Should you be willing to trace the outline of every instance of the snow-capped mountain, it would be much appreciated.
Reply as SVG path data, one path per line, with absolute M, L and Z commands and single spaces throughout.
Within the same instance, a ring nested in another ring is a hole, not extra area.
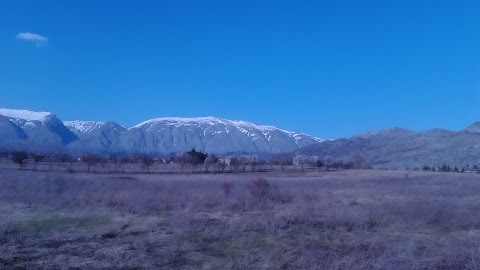
M 81 139 L 72 143 L 67 146 L 73 153 L 108 153 L 110 145 L 124 132 L 128 129 L 116 123 L 112 122 L 79 121 L 63 121 L 64 125 L 68 128 Z
M 54 114 L 46 112 L 38 112 L 26 110 L 17 110 L 0 108 L 0 148 L 10 148 L 27 149 L 60 151 L 68 144 L 79 139 L 78 137 L 67 128 L 62 123 Z
M 317 144 L 323 140 L 308 135 L 284 130 L 271 126 L 254 124 L 249 122 L 228 120 L 213 117 L 181 118 L 176 117 L 151 119 L 128 129 L 116 123 L 110 122 L 80 121 L 60 121 L 53 113 L 24 110 L 0 109 L 0 149 L 54 152 L 66 151 L 75 154 L 94 153 L 109 154 L 113 153 L 138 154 L 171 154 L 184 152 L 193 148 L 215 154 L 236 153 L 254 154 L 267 153 L 279 153 L 290 152 L 309 145 Z
M 112 151 L 121 151 L 141 153 L 161 153 L 165 154 L 183 152 L 193 148 L 210 153 L 218 154 L 231 153 L 277 153 L 290 152 L 305 146 L 319 143 L 323 140 L 308 135 L 284 130 L 271 126 L 255 124 L 243 121 L 235 121 L 211 117 L 185 118 L 171 117 L 152 119 L 141 123 L 127 130 L 111 146 Z
M 19 150 L 49 152 L 69 152 L 76 155 L 87 153 L 110 154 L 114 153 L 137 154 L 173 154 L 195 149 L 215 154 L 243 153 L 248 154 L 265 154 L 295 152 L 299 154 L 314 155 L 321 157 L 330 156 L 334 159 L 349 160 L 353 154 L 358 154 L 371 166 L 381 168 L 420 168 L 425 165 L 438 167 L 445 163 L 451 166 L 466 167 L 480 164 L 480 121 L 460 131 L 452 131 L 438 128 L 420 132 L 399 128 L 395 128 L 370 132 L 349 138 L 324 141 L 314 137 L 300 133 L 288 131 L 272 126 L 255 124 L 243 121 L 236 121 L 212 117 L 184 118 L 173 117 L 167 118 L 158 118 L 145 121 L 128 129 L 118 124 L 111 122 L 77 121 L 61 121 L 53 113 L 24 110 L 0 109 L 0 150 Z

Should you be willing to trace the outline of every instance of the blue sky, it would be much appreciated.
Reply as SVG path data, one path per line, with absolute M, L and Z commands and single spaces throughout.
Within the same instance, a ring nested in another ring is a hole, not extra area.
M 418 130 L 440 127 L 458 130 L 480 119 L 480 1 L 197 1 L 37 1 L 5 0 L 0 2 L 0 107 L 53 111 L 63 120 L 110 120 L 131 126 L 149 118 L 169 116 L 213 116 L 269 124 L 326 138 L 348 137 L 357 133 L 397 126 Z

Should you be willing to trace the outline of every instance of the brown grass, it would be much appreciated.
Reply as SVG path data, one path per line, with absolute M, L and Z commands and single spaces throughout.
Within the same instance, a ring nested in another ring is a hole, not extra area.
M 480 177 L 475 174 L 412 172 L 406 177 L 403 171 L 359 171 L 231 174 L 149 175 L 94 175 L 20 171 L 7 169 L 0 171 L 0 269 L 141 269 L 411 269 L 476 269 L 480 267 Z

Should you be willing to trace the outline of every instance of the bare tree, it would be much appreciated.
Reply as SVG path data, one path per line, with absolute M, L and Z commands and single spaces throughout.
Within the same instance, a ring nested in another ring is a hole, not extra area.
M 232 157 L 230 160 L 230 165 L 233 171 L 236 172 L 238 168 L 241 164 L 241 160 L 240 159 L 236 157 Z
M 206 173 L 208 173 L 210 167 L 218 162 L 218 158 L 213 155 L 208 155 L 210 156 L 207 156 L 204 162 L 205 170 Z
M 257 171 L 260 171 L 258 172 L 262 171 L 262 166 L 265 165 L 266 165 L 266 161 L 263 159 L 257 159 Z
M 69 164 L 68 170 L 67 168 L 66 171 L 71 171 L 72 169 L 73 164 L 74 160 L 72 157 L 67 154 L 61 154 L 58 158 L 59 164 Z
M 181 172 L 182 172 L 186 169 L 189 162 L 189 158 L 188 154 L 184 153 L 184 154 L 177 156 L 176 160 L 180 165 Z
M 137 154 L 133 154 L 130 159 L 131 159 L 131 160 L 133 164 L 132 174 L 133 172 L 134 174 L 136 169 L 138 162 L 139 164 L 139 160 L 141 163 L 140 157 L 141 156 Z
M 198 157 L 193 155 L 189 155 L 188 158 L 188 162 L 192 167 L 192 172 L 196 172 L 196 169 L 198 165 L 203 163 L 203 161 Z
M 13 152 L 11 156 L 11 160 L 15 163 L 19 165 L 19 170 L 21 170 L 23 165 L 27 159 L 28 158 L 28 154 L 26 152 L 20 151 L 15 151 L 17 152 Z
M 227 167 L 228 164 L 227 163 L 225 160 L 219 160 L 217 163 L 218 171 L 220 172 L 224 172 L 226 167 Z
M 87 169 L 87 173 L 91 172 L 90 171 L 90 167 L 93 166 L 94 166 L 94 169 L 101 160 L 101 157 L 98 156 L 94 154 L 91 154 L 89 155 L 84 156 L 81 158 L 84 163 L 88 166 Z
M 324 159 L 324 164 L 328 172 L 328 170 L 329 170 L 333 163 L 333 158 L 330 156 L 326 156 Z
M 364 160 L 363 158 L 360 154 L 356 153 L 352 155 L 351 160 L 352 168 L 357 169 L 361 168 L 363 166 Z
M 54 165 L 54 161 L 55 163 L 56 158 L 53 154 L 49 154 L 47 158 L 49 165 L 48 171 L 51 171 Z
M 307 163 L 305 159 L 301 159 L 299 162 L 299 166 L 301 167 L 301 171 L 304 172 L 304 168 Z
M 32 154 L 31 156 L 33 160 L 34 164 L 34 166 L 33 170 L 36 171 L 36 167 L 38 163 L 45 159 L 45 156 L 40 154 Z
M 104 171 L 108 164 L 108 159 L 104 157 L 100 156 L 99 159 L 100 157 L 99 163 L 98 163 L 103 170 Z M 94 171 L 95 173 L 95 169 L 96 169 L 94 166 Z
M 143 156 L 141 159 L 142 165 L 142 169 L 144 174 L 146 170 L 148 172 L 150 168 L 155 162 L 155 160 L 151 157 L 147 156 Z
M 121 166 L 122 170 L 121 172 L 124 173 L 125 165 L 125 164 L 129 164 L 131 161 L 132 160 L 128 157 L 123 157 L 119 159 L 119 169 Z
M 256 157 L 252 159 L 252 161 L 251 159 L 249 163 L 251 167 L 251 171 L 254 172 L 256 171 L 256 168 L 258 164 L 257 158 Z
M 112 162 L 114 166 L 113 171 L 113 173 L 117 173 L 116 172 L 119 167 L 120 163 L 120 159 L 114 154 L 109 157 L 109 161 L 111 161 Z
M 284 167 L 287 165 L 292 165 L 292 163 L 293 157 L 291 155 L 284 154 L 277 156 L 276 164 L 280 165 L 281 171 L 284 171 Z
M 242 172 L 246 173 L 244 172 L 246 172 L 246 168 L 248 164 L 248 160 L 244 157 L 239 157 L 238 160 L 240 164 L 240 165 L 242 168 Z
M 324 162 L 322 160 L 318 159 L 317 161 L 316 159 L 315 165 L 319 170 L 320 171 L 323 166 L 324 168 Z

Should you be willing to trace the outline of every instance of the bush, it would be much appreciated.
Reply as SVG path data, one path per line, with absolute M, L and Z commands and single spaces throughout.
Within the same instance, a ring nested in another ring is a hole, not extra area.
M 227 182 L 227 181 L 223 183 L 222 188 L 226 197 L 227 196 L 231 193 L 232 189 L 233 191 L 234 184 L 231 182 Z
M 250 183 L 249 188 L 250 192 L 254 197 L 258 199 L 262 199 L 266 198 L 269 194 L 270 190 L 270 185 L 266 179 L 262 178 L 257 178 Z

